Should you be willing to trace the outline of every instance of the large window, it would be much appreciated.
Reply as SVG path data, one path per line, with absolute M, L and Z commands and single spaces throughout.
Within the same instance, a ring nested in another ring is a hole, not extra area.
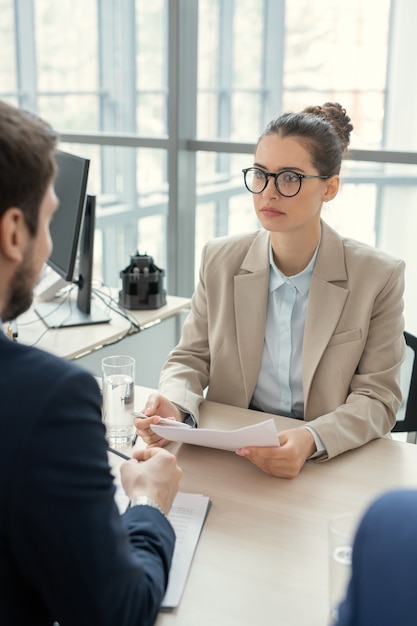
M 323 217 L 340 231 L 407 259 L 406 319 L 409 330 L 417 332 L 417 287 L 412 279 L 417 263 L 414 241 L 417 185 L 417 86 L 410 78 L 409 63 L 417 54 L 417 39 L 412 25 L 417 22 L 417 7 L 414 0 L 351 0 L 345 3 L 328 0 L 129 0 L 114 2 L 105 0 L 0 0 L 2 52 L 0 59 L 0 97 L 41 114 L 61 132 L 63 149 L 92 158 L 89 191 L 98 195 L 95 275 L 110 285 L 119 287 L 119 273 L 136 251 L 150 253 L 158 265 L 166 269 L 168 292 L 189 296 L 195 285 L 203 243 L 209 238 L 258 228 L 250 195 L 244 189 L 241 169 L 251 163 L 255 142 L 267 123 L 282 112 L 332 100 L 341 102 L 353 120 L 352 159 L 344 164 L 342 193 L 324 209 Z

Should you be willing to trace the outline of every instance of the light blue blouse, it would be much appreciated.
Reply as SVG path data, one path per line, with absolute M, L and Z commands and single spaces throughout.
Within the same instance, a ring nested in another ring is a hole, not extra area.
M 260 373 L 252 400 L 251 407 L 265 412 L 299 418 L 304 418 L 304 398 L 302 380 L 302 352 L 305 321 L 311 280 L 319 246 L 318 245 L 307 267 L 297 275 L 287 277 L 277 267 L 273 259 L 272 247 L 270 250 L 270 268 L 269 291 L 264 346 Z M 325 451 L 320 439 L 311 426 L 306 426 L 313 435 L 317 448 L 314 458 Z

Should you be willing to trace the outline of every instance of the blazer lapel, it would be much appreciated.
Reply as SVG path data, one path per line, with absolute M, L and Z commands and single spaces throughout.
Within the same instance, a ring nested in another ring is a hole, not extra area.
M 303 384 L 305 405 L 307 405 L 312 380 L 316 369 L 341 316 L 349 291 L 346 287 L 347 276 L 345 264 L 343 241 L 340 236 L 326 224 L 322 221 L 322 234 L 320 246 L 312 278 L 304 332 L 303 349 Z
M 237 344 L 247 405 L 249 406 L 258 377 L 263 351 L 268 297 L 269 279 L 269 234 L 265 231 L 260 231 L 247 253 L 241 265 L 239 274 L 234 277 L 234 298 L 237 340 Z

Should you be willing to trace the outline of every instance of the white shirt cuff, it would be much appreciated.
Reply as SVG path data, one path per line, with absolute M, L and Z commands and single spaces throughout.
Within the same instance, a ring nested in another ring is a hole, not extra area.
M 194 416 L 185 409 L 176 403 L 171 401 L 183 414 L 183 422 L 193 427 L 193 428 L 197 428 L 197 423 Z
M 319 436 L 312 427 L 308 426 L 304 427 L 312 434 L 317 449 L 315 453 L 309 457 L 308 456 L 308 460 L 317 458 L 321 456 L 327 452 L 320 437 Z

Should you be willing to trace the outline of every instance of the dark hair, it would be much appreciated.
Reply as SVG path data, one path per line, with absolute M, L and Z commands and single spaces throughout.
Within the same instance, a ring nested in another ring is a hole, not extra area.
M 340 171 L 342 158 L 347 155 L 347 149 L 350 142 L 350 134 L 353 129 L 350 118 L 340 104 L 328 102 L 321 106 L 313 106 L 307 107 L 299 113 L 284 113 L 276 119 L 270 122 L 258 142 L 265 136 L 276 133 L 284 137 L 297 137 L 310 153 L 313 166 L 317 169 L 319 174 L 324 176 L 338 174 Z
M 30 233 L 33 237 L 37 231 L 40 205 L 49 185 L 55 176 L 56 167 L 53 154 L 57 143 L 57 135 L 51 126 L 35 115 L 29 112 L 0 101 L 0 217 L 11 207 L 17 207 L 21 209 Z

